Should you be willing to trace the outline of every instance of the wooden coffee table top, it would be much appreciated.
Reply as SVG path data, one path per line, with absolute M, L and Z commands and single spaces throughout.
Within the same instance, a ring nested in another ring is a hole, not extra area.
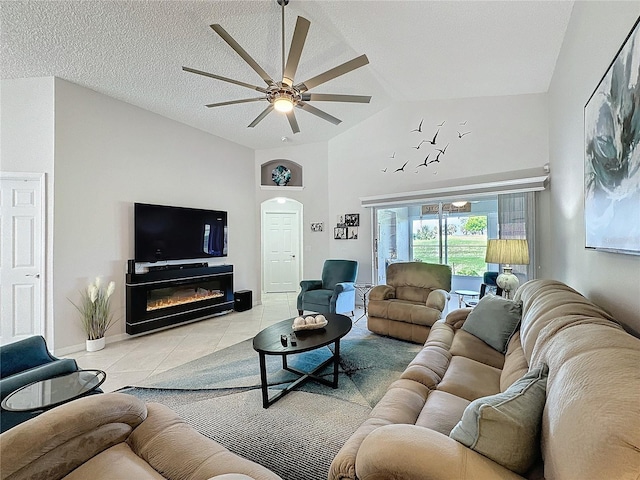
M 295 317 L 279 322 L 266 328 L 258 333 L 253 340 L 253 348 L 258 352 L 271 355 L 286 355 L 310 351 L 332 343 L 346 335 L 352 329 L 352 322 L 350 318 L 344 315 L 323 313 L 328 322 L 326 326 L 320 329 L 312 330 L 301 330 L 296 332 L 297 341 L 297 345 L 293 346 L 289 340 L 286 347 L 281 344 L 281 335 L 285 335 L 289 336 L 293 331 L 292 325 Z

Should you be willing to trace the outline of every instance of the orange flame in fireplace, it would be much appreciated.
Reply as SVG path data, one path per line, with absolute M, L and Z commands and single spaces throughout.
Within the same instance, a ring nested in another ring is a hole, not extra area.
M 180 296 L 170 297 L 154 300 L 148 300 L 146 310 L 151 311 L 169 307 L 191 303 L 209 299 L 223 297 L 224 293 L 218 290 L 207 290 L 199 289 L 199 290 L 188 295 L 181 294 Z

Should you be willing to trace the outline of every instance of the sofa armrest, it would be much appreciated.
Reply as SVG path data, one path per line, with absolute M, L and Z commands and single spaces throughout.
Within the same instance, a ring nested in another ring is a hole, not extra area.
M 382 300 L 387 300 L 395 298 L 395 288 L 391 286 L 387 285 L 377 285 L 370 291 L 369 296 L 369 300 L 375 300 L 373 301 Z
M 413 425 L 396 424 L 378 428 L 369 434 L 360 447 L 356 460 L 356 474 L 360 480 L 380 480 L 392 478 L 398 480 L 422 479 L 427 480 L 524 480 L 522 477 L 452 439 L 434 430 Z
M 445 323 L 446 323 L 456 330 L 462 327 L 467 317 L 472 310 L 472 308 L 460 308 L 450 312 L 445 319 Z
M 426 302 L 426 306 L 432 308 L 436 309 L 442 312 L 445 308 L 450 298 L 450 296 L 448 292 L 442 289 L 435 289 L 429 293 Z
M 41 365 L 4 378 L 0 382 L 0 400 L 2 400 L 12 392 L 24 386 L 34 382 L 51 378 L 79 370 L 75 359 L 62 359 L 46 363 Z
M 210 478 L 226 474 L 244 474 L 256 480 L 282 480 L 279 476 L 262 466 L 235 454 L 213 440 L 201 434 L 188 424 L 169 408 L 157 403 L 147 403 L 148 415 L 146 420 L 135 429 L 127 441 L 131 449 L 164 477 L 169 479 L 188 478 Z M 238 430 L 238 435 L 244 434 Z
M 0 435 L 0 478 L 62 478 L 76 468 L 103 451 L 126 440 L 134 428 L 146 418 L 147 411 L 143 402 L 129 395 L 114 393 L 91 395 L 59 406 L 8 430 Z
M 302 280 L 300 283 L 301 289 L 301 293 L 305 292 L 305 291 L 318 289 L 322 288 L 322 281 L 320 280 Z

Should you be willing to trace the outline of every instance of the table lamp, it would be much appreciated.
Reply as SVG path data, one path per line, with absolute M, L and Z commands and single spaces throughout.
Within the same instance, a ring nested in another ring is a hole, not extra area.
M 503 273 L 499 275 L 496 280 L 497 285 L 503 289 L 505 298 L 512 298 L 513 294 L 519 285 L 519 281 L 516 275 L 513 274 L 511 265 L 525 265 L 529 264 L 529 256 L 527 240 L 519 239 L 488 239 L 485 261 L 489 263 L 504 264 Z

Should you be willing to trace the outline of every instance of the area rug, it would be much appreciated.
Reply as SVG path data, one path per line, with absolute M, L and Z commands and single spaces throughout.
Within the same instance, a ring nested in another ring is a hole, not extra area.
M 312 381 L 305 384 L 300 390 L 330 396 L 367 406 L 373 407 L 384 394 L 389 384 L 398 378 L 420 349 L 419 345 L 373 334 L 364 327 L 355 326 L 340 342 L 339 388 L 335 390 Z M 253 350 L 251 339 L 153 376 L 134 385 L 138 387 L 180 390 L 218 390 L 215 395 L 224 394 L 227 389 L 260 389 L 258 353 Z M 271 388 L 278 389 L 296 379 L 296 375 L 282 369 L 281 356 L 266 356 L 267 376 Z M 332 355 L 332 346 L 288 357 L 288 364 L 293 367 L 308 371 Z M 332 372 L 332 366 L 328 366 L 323 374 L 329 376 Z
M 147 402 L 153 401 L 167 405 L 201 433 L 223 445 L 231 451 L 268 468 L 285 480 L 322 480 L 327 478 L 331 462 L 341 447 L 370 413 L 371 408 L 328 396 L 294 390 L 267 409 L 262 408 L 260 389 L 252 389 L 209 398 L 206 390 L 194 391 L 161 390 L 135 388 L 121 391 L 134 395 Z
M 235 345 L 149 378 L 135 386 L 120 390 L 144 400 L 162 403 L 170 407 L 201 433 L 217 441 L 233 452 L 267 467 L 286 480 L 317 480 L 326 478 L 331 462 L 341 447 L 364 420 L 392 382 L 397 379 L 422 346 L 372 334 L 364 328 L 356 326 L 341 341 L 341 356 L 338 389 L 333 388 L 311 381 L 283 397 L 267 409 L 262 408 L 258 359 L 250 340 Z M 266 356 L 271 395 L 297 377 L 282 370 L 280 357 Z M 332 354 L 327 348 L 289 357 L 289 365 L 308 370 Z M 329 375 L 333 372 L 329 367 L 325 374 Z

